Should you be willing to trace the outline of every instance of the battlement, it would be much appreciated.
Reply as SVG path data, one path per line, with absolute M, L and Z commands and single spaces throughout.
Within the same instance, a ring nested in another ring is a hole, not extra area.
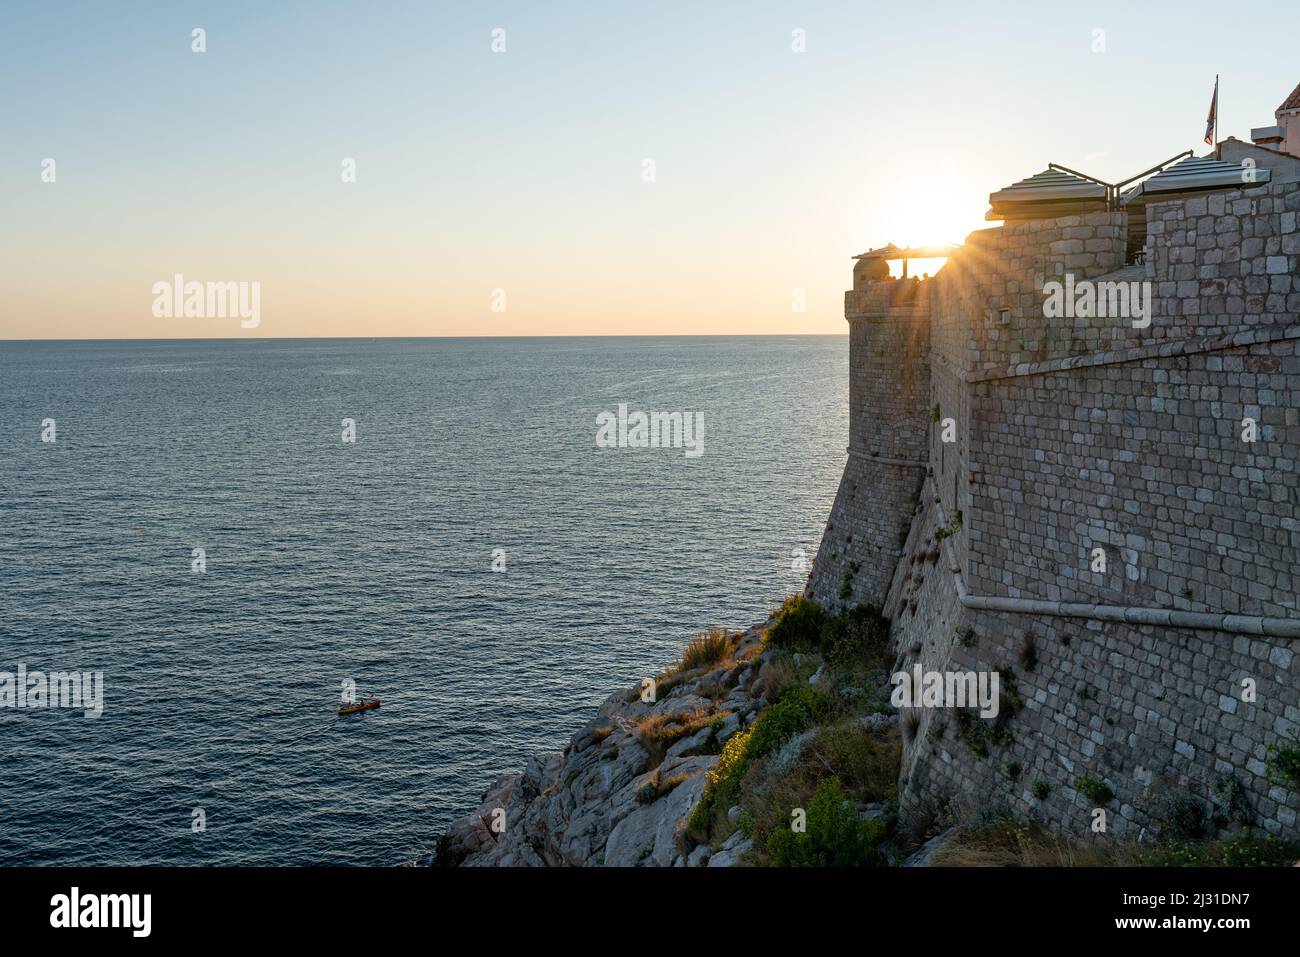
M 929 295 L 934 283 L 929 279 L 859 279 L 855 276 L 854 288 L 845 291 L 845 317 L 851 322 L 856 319 L 889 316 L 892 310 L 901 309 L 911 311 L 917 309 L 929 310 Z

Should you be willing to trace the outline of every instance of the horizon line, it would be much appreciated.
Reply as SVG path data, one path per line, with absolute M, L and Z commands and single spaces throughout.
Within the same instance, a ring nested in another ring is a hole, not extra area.
M 632 333 L 620 334 L 576 334 L 417 336 L 277 336 L 255 337 L 191 337 L 169 338 L 160 337 L 26 338 L 0 338 L 0 343 L 57 343 L 126 342 L 182 343 L 191 342 L 227 342 L 346 341 L 480 340 L 587 339 L 762 338 L 799 338 L 848 336 L 848 331 L 840 333 L 689 333 L 657 334 Z

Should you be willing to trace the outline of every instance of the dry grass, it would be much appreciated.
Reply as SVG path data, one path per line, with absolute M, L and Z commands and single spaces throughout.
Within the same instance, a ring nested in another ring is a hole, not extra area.
M 935 866 L 962 867 L 1070 867 L 1139 866 L 1142 862 L 1139 849 L 1123 845 L 1102 846 L 1077 844 L 1064 837 L 1053 834 L 1040 827 L 1008 821 L 1000 821 L 986 827 L 957 830 L 936 853 L 933 862 Z
M 736 654 L 737 643 L 736 636 L 722 628 L 713 628 L 707 633 L 695 636 L 684 649 L 682 658 L 656 677 L 656 693 L 659 698 L 666 696 L 674 687 L 697 677 L 706 669 L 724 669 L 734 672 L 737 666 L 752 659 L 754 653 L 751 649 L 738 658 Z M 712 691 L 724 690 L 721 684 L 714 682 Z
M 958 829 L 936 853 L 933 860 L 935 866 L 968 867 L 1299 867 L 1300 846 L 1264 834 L 1242 832 L 1222 839 L 1173 842 L 1168 844 L 1142 845 L 1132 842 L 1104 845 L 1078 843 L 1066 837 L 1052 834 L 1041 827 L 1002 819 L 986 826 Z
M 666 750 L 679 739 L 693 734 L 716 721 L 725 719 L 731 711 L 713 712 L 706 709 L 698 709 L 694 711 L 676 714 L 649 714 L 638 721 L 635 732 L 636 739 L 650 755 L 651 765 L 655 766 L 662 762 Z
M 682 671 L 690 671 L 708 666 L 719 665 L 728 659 L 734 646 L 733 638 L 726 629 L 712 628 L 705 634 L 696 635 L 684 649 L 680 667 Z
M 847 791 L 862 800 L 871 801 L 892 800 L 897 797 L 897 776 L 901 761 L 901 742 L 899 732 L 893 729 L 874 734 L 865 732 L 854 718 L 837 724 L 822 727 L 802 761 L 820 772 L 821 776 L 838 776 Z
M 772 703 L 778 701 L 784 692 L 792 687 L 803 684 L 800 674 L 791 657 L 787 655 L 772 655 L 760 667 L 758 681 L 763 695 Z
M 683 773 L 671 775 L 665 779 L 657 769 L 650 781 L 639 790 L 636 796 L 637 801 L 644 804 L 652 803 L 672 791 L 678 786 L 688 780 L 694 775 Z

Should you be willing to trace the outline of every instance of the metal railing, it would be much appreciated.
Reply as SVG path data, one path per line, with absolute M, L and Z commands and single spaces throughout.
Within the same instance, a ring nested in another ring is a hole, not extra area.
M 1124 187 L 1143 179 L 1160 171 L 1172 164 L 1195 154 L 1193 150 L 1187 150 L 1143 172 L 1118 183 L 1112 184 L 1056 163 L 1049 163 L 1049 169 L 1060 171 L 1104 187 L 1106 191 L 1107 211 L 1116 211 L 1120 208 L 1119 199 Z

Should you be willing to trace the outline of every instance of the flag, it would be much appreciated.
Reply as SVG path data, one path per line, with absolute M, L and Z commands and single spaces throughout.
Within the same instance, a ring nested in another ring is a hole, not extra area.
M 1204 142 L 1208 145 L 1214 145 L 1214 138 L 1217 131 L 1217 111 L 1219 84 L 1219 78 L 1217 74 L 1214 89 L 1214 90 L 1207 118 L 1207 124 L 1204 138 Z

